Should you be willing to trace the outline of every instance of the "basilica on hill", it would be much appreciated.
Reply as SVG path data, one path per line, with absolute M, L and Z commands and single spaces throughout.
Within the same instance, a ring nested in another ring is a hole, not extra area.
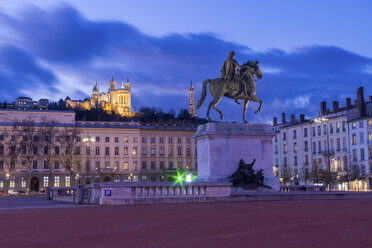
M 131 84 L 127 78 L 126 84 L 122 83 L 121 88 L 116 89 L 116 82 L 113 76 L 109 83 L 110 87 L 109 86 L 108 92 L 103 93 L 99 93 L 99 88 L 96 81 L 93 88 L 92 93 L 92 97 L 83 101 L 77 100 L 66 99 L 66 107 L 73 109 L 80 109 L 89 110 L 93 108 L 100 108 L 109 114 L 114 113 L 121 115 L 123 117 L 130 117 L 134 115 L 131 109 Z

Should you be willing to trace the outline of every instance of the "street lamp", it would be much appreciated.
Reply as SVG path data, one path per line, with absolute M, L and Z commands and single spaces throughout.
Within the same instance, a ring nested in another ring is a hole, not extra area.
M 89 151 L 89 155 L 87 154 L 86 168 L 86 184 L 90 183 L 89 176 L 90 167 L 90 163 L 89 162 L 89 167 L 87 162 L 89 161 L 90 150 Z M 88 145 L 89 149 L 90 149 L 90 143 L 93 142 L 91 143 L 95 142 L 95 139 L 91 137 L 86 137 L 82 139 L 82 142 Z
M 329 141 L 329 125 L 328 123 L 329 119 L 322 117 L 324 118 L 318 118 L 314 119 L 315 122 L 320 123 L 326 122 L 326 126 L 327 144 L 327 155 L 326 153 L 327 158 L 328 174 L 328 183 L 329 191 L 333 190 L 332 189 L 331 184 L 331 179 L 330 158 Z

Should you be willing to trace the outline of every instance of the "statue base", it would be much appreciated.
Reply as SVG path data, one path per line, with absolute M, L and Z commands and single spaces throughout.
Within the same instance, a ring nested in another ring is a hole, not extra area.
M 219 181 L 224 182 L 229 181 L 228 177 L 232 175 L 238 168 L 240 159 L 243 159 L 246 163 L 250 163 L 256 159 L 253 169 L 258 170 L 263 169 L 264 173 L 264 184 L 273 188 L 269 191 L 280 191 L 280 185 L 278 179 L 273 175 L 272 148 L 272 139 L 275 134 L 269 124 L 253 124 L 231 123 L 215 123 L 211 122 L 198 126 L 197 132 L 194 136 L 197 142 L 198 158 L 197 157 L 198 173 L 198 180 L 203 181 Z

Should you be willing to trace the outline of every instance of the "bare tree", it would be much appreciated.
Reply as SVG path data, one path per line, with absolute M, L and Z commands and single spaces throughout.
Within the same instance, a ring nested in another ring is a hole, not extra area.
M 9 188 L 9 180 L 12 172 L 15 171 L 15 167 L 19 157 L 19 155 L 17 147 L 19 143 L 17 139 L 18 139 L 17 135 L 14 132 L 15 127 L 11 127 L 8 129 L 4 129 L 0 134 L 0 161 L 2 164 L 4 171 L 4 175 L 6 180 L 5 183 L 5 192 L 7 195 Z
M 313 182 L 315 184 L 319 184 L 321 181 L 321 173 L 320 168 L 316 162 L 313 162 L 309 175 L 309 177 Z
M 65 169 L 70 173 L 71 181 L 73 182 L 78 179 L 77 176 L 81 171 L 81 160 L 80 151 L 81 147 L 80 136 L 80 130 L 75 126 L 64 127 L 59 136 L 59 142 L 61 145 L 62 150 L 59 157 L 62 164 Z M 73 186 L 77 186 L 76 181 Z
M 307 183 L 311 178 L 309 168 L 303 166 L 300 170 L 300 171 L 299 175 L 301 180 L 303 180 L 305 185 L 307 184 Z
M 27 174 L 27 182 L 26 180 L 27 193 L 29 194 L 31 190 L 30 185 L 31 187 L 31 179 L 33 166 L 33 162 L 38 160 L 39 156 L 39 152 L 38 150 L 40 142 L 40 139 L 38 135 L 37 128 L 33 119 L 30 117 L 27 119 L 23 120 L 20 122 L 15 122 L 13 134 L 14 132 L 20 138 L 18 147 L 17 145 L 18 152 L 22 161 L 22 169 L 26 169 L 28 173 Z
M 285 184 L 289 183 L 292 179 L 292 173 L 291 169 L 287 166 L 283 167 L 282 167 L 279 172 L 280 178 L 282 178 L 283 185 L 284 184 Z
M 43 156 L 42 156 L 45 162 L 45 164 L 48 170 L 48 186 L 51 187 L 53 186 L 53 171 L 55 163 L 56 162 L 58 158 L 58 154 L 54 154 L 56 153 L 56 148 L 58 151 L 59 147 L 55 148 L 58 146 L 57 139 L 58 135 L 57 122 L 53 120 L 45 119 L 47 118 L 42 118 L 40 125 L 39 131 L 40 141 L 40 147 L 43 151 Z

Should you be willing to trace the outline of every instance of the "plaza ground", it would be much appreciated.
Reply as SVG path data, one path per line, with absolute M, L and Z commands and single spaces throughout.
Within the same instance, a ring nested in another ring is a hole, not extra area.
M 36 247 L 40 248 L 45 247 L 91 247 L 178 247 L 297 247 L 372 247 L 372 199 L 347 200 L 281 201 L 187 204 L 112 206 L 79 206 L 68 204 L 50 202 L 46 203 L 40 198 L 33 198 L 20 209 L 11 210 L 12 202 L 18 199 L 0 199 L 0 247 Z M 43 208 L 38 208 L 38 204 Z

